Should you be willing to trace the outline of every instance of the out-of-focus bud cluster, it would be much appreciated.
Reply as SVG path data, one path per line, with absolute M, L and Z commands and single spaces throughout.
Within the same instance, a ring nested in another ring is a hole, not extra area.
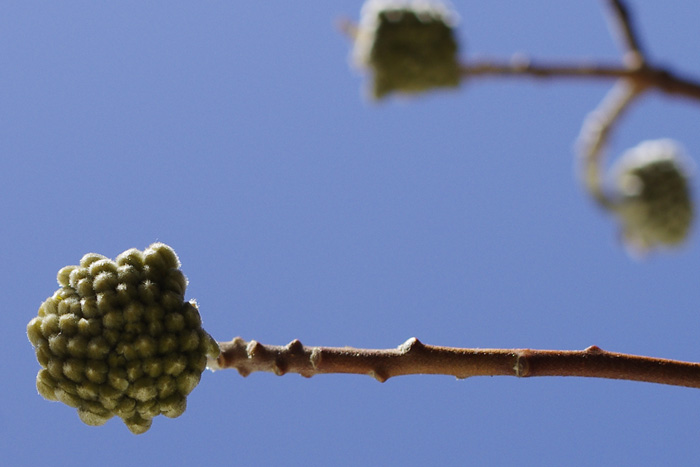
M 458 46 L 453 29 L 456 22 L 456 15 L 444 3 L 435 1 L 397 0 L 367 0 L 363 7 L 353 54 L 355 61 L 360 67 L 370 69 L 373 75 L 372 96 L 377 99 L 381 98 L 392 92 L 407 93 L 417 93 L 440 87 L 457 87 L 461 79 L 457 59 Z
M 619 197 L 616 201 L 615 211 L 621 222 L 625 243 L 634 250 L 643 252 L 658 247 L 676 246 L 682 244 L 688 236 L 694 217 L 694 208 L 689 186 L 689 163 L 678 144 L 671 140 L 665 139 L 643 142 L 623 154 L 614 172 Z
M 149 430 L 153 418 L 160 414 L 176 418 L 186 410 L 186 397 L 198 383 L 209 357 L 214 359 L 219 353 L 218 344 L 202 329 L 200 316 L 195 301 L 184 302 L 187 280 L 180 270 L 180 261 L 171 247 L 157 242 L 142 252 L 135 249 L 126 250 L 113 261 L 97 254 L 84 255 L 78 266 L 66 266 L 58 272 L 57 278 L 60 288 L 39 307 L 38 315 L 27 325 L 27 333 L 42 367 L 37 376 L 37 389 L 45 399 L 60 401 L 77 409 L 81 420 L 89 425 L 101 425 L 115 415 L 122 418 L 127 427 L 136 435 Z

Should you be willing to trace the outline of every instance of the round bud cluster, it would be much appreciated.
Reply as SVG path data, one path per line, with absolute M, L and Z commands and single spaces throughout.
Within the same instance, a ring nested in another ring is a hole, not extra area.
M 363 6 L 354 49 L 354 59 L 361 68 L 369 68 L 373 74 L 373 97 L 379 99 L 392 92 L 417 93 L 438 87 L 458 87 L 460 79 L 460 74 L 457 59 L 458 46 L 453 28 L 456 22 L 456 15 L 443 3 L 412 0 L 367 0 Z
M 28 337 L 35 349 L 38 361 L 42 367 L 37 376 L 37 390 L 45 399 L 60 401 L 77 409 L 81 420 L 89 425 L 101 425 L 115 415 L 122 418 L 127 427 L 136 435 L 149 430 L 153 418 L 160 414 L 170 417 L 180 416 L 186 408 L 186 397 L 198 383 L 209 357 L 214 359 L 219 353 L 218 344 L 202 329 L 200 316 L 195 301 L 184 302 L 187 281 L 180 269 L 180 262 L 173 249 L 163 243 L 155 243 L 142 252 L 136 249 L 126 250 L 113 261 L 97 254 L 86 254 L 77 266 L 66 266 L 58 272 L 57 278 L 60 288 L 40 306 L 38 314 L 27 326 Z
M 689 188 L 687 162 L 677 144 L 667 139 L 644 142 L 624 153 L 616 169 L 616 181 L 620 197 L 615 209 L 622 222 L 623 234 L 628 245 L 638 250 L 644 251 L 659 246 L 673 246 L 681 244 L 687 237 L 694 217 L 693 204 Z

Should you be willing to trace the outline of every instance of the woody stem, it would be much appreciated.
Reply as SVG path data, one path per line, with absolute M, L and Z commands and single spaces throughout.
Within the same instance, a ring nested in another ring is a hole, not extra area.
M 393 349 L 361 349 L 346 347 L 308 347 L 295 340 L 285 346 L 264 345 L 254 341 L 247 342 L 238 337 L 231 341 L 219 343 L 222 351 L 217 360 L 210 362 L 210 369 L 235 368 L 244 376 L 257 371 L 273 372 L 278 375 L 296 373 L 309 377 L 319 374 L 337 373 L 370 375 L 382 383 L 393 376 L 416 374 L 439 374 L 465 378 L 472 376 L 494 376 L 498 375 L 524 377 L 547 376 L 573 376 L 628 380 L 700 388 L 700 363 L 685 362 L 604 351 L 594 346 L 578 351 L 535 350 L 529 349 L 477 349 L 442 347 L 423 344 L 416 337 Z

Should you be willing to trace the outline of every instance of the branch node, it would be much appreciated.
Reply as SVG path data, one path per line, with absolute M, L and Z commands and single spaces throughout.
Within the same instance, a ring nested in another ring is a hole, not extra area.
M 303 354 L 304 349 L 303 345 L 299 339 L 294 339 L 286 346 L 286 350 L 292 355 L 297 354 Z
M 288 365 L 284 358 L 282 356 L 278 356 L 274 361 L 272 368 L 275 375 L 280 376 L 284 375 L 287 371 Z
M 260 358 L 264 357 L 266 350 L 264 346 L 255 340 L 251 340 L 246 347 L 246 352 L 249 359 L 255 359 L 256 357 Z
M 529 362 L 529 351 L 524 350 L 516 353 L 516 361 L 513 369 L 516 377 L 527 377 L 529 373 L 530 369 Z
M 367 374 L 378 381 L 378 382 L 383 383 L 388 379 L 388 376 L 386 376 L 385 372 L 382 371 L 378 369 L 373 369 L 375 370 L 370 370 Z
M 311 354 L 309 360 L 312 367 L 315 372 L 318 368 L 321 362 L 322 358 L 322 353 L 320 348 L 318 347 L 314 347 L 311 352 Z
M 239 336 L 236 336 L 231 342 L 232 346 L 237 347 L 241 347 L 247 345 L 247 343 L 244 339 Z
M 599 347 L 594 345 L 591 346 L 587 347 L 585 350 L 585 352 L 589 353 L 593 353 L 597 354 L 601 353 L 605 353 L 606 352 Z
M 396 348 L 403 354 L 407 354 L 411 352 L 415 351 L 419 349 L 425 348 L 424 344 L 414 337 L 413 336 Z

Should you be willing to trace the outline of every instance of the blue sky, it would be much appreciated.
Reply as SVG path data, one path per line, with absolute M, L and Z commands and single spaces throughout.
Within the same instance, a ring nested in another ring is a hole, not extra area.
M 188 399 L 188 411 L 176 420 L 157 418 L 148 434 L 134 436 L 116 419 L 99 428 L 84 426 L 72 408 L 43 400 L 34 389 L 38 365 L 24 329 L 42 301 L 56 289 L 55 272 L 91 251 L 114 257 L 125 249 L 162 241 L 176 248 L 190 282 L 186 297 L 198 299 L 206 330 L 220 341 L 239 336 L 280 345 L 297 338 L 309 345 L 391 348 L 415 335 L 425 343 L 469 347 L 581 349 L 593 344 L 611 350 L 700 362 L 697 231 L 682 250 L 633 261 L 621 246 L 617 225 L 585 196 L 575 173 L 573 145 L 585 115 L 596 107 L 610 85 L 602 82 L 501 80 L 467 82 L 457 91 L 372 103 L 363 97 L 367 79 L 348 65 L 350 45 L 335 26 L 340 17 L 358 18 L 360 2 L 125 2 L 8 2 L 0 19 L 0 119 L 3 284 L 6 291 L 3 370 L 0 451 L 16 465 L 56 464 L 89 465 L 236 463 L 242 465 L 463 465 L 690 464 L 700 453 L 700 401 L 697 390 L 639 383 L 569 378 L 476 378 L 459 381 L 447 376 L 407 376 L 381 384 L 365 376 L 327 375 L 308 378 L 254 374 L 244 379 L 234 371 L 208 372 Z M 619 60 L 619 49 L 609 34 L 602 2 L 502 1 L 457 2 L 462 57 L 507 57 L 518 51 L 543 59 Z M 631 2 L 649 55 L 685 74 L 700 77 L 697 1 Z M 675 138 L 699 158 L 698 104 L 651 93 L 635 104 L 612 137 L 612 157 L 646 139 Z

